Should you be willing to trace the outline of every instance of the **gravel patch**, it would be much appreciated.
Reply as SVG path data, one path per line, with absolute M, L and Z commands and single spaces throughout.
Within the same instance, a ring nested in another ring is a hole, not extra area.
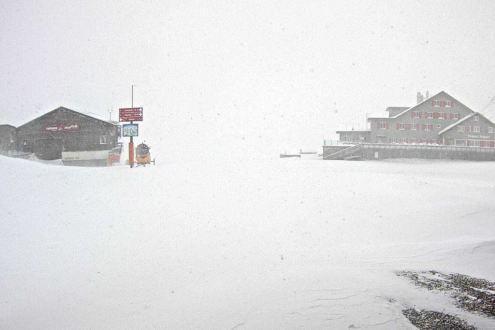
M 406 271 L 401 271 L 396 273 L 398 276 L 405 277 L 411 280 L 416 286 L 425 288 L 429 290 L 436 290 L 448 293 L 455 301 L 456 306 L 470 312 L 490 317 L 495 317 L 495 283 L 484 279 L 476 278 L 461 274 L 446 274 L 435 271 L 420 272 Z
M 425 310 L 407 309 L 402 311 L 403 315 L 407 317 L 412 324 L 421 330 L 475 330 L 476 328 L 465 321 L 455 316 L 439 312 Z

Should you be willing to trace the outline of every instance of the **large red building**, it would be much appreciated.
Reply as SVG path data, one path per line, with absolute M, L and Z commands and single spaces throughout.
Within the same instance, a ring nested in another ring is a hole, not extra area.
M 495 160 L 495 124 L 484 115 L 474 111 L 444 91 L 423 99 L 422 93 L 418 93 L 417 105 L 410 107 L 390 107 L 386 109 L 388 116 L 368 117 L 369 129 L 365 130 L 338 131 L 342 144 L 331 145 L 323 144 L 323 159 L 373 159 L 396 158 L 434 158 L 480 160 Z
M 419 94 L 418 104 L 412 107 L 390 107 L 386 109 L 388 116 L 368 118 L 369 129 L 364 131 L 337 131 L 342 142 L 361 142 L 395 144 L 425 144 L 444 145 L 473 146 L 489 148 L 495 148 L 495 124 L 483 115 L 474 111 L 447 93 L 443 91 L 425 99 Z

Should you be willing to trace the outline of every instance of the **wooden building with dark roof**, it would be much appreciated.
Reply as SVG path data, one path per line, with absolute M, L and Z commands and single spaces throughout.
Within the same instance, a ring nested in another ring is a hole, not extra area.
M 112 123 L 86 115 L 64 107 L 59 107 L 18 127 L 16 131 L 16 147 L 19 152 L 30 153 L 34 153 L 38 158 L 47 160 L 60 159 L 63 151 L 89 151 L 110 150 L 118 145 L 118 126 Z

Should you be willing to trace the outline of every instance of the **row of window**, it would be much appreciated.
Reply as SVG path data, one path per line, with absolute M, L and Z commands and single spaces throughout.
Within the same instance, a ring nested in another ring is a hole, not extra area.
M 396 123 L 396 130 L 402 130 L 431 131 L 435 128 L 439 130 L 442 128 L 442 124 L 422 124 L 400 123 Z M 456 127 L 458 132 L 467 133 L 481 133 L 481 126 L 472 126 L 460 125 Z M 389 122 L 382 121 L 377 123 L 378 129 L 387 130 L 390 128 Z M 488 127 L 487 134 L 495 134 L 495 127 Z
M 455 141 L 455 145 L 458 146 L 469 146 L 487 148 L 495 148 L 495 140 L 472 140 L 456 139 Z
M 399 130 L 412 130 L 421 131 L 419 130 L 428 131 L 432 131 L 435 126 L 437 130 L 442 128 L 443 127 L 439 124 L 435 125 L 431 124 L 420 124 L 400 123 L 396 123 L 396 129 Z M 381 129 L 385 129 L 385 130 L 389 129 L 389 123 L 385 122 L 378 122 L 378 128 Z
M 411 118 L 424 119 L 432 119 L 453 120 L 458 120 L 460 117 L 459 113 L 455 113 L 435 112 L 426 112 L 412 111 L 411 114 Z
M 476 133 L 480 133 L 481 131 L 480 126 L 468 126 L 460 125 L 457 127 L 457 131 L 459 132 L 466 133 L 470 133 L 472 132 Z M 489 127 L 489 133 L 494 133 L 493 132 L 493 128 L 491 127 Z M 491 132 L 490 131 L 491 128 Z
M 453 101 L 447 100 L 432 100 L 431 103 L 432 106 L 435 107 L 445 107 L 447 108 L 454 107 L 455 103 Z
M 479 147 L 486 148 L 495 148 L 495 140 L 474 140 L 456 139 L 454 145 L 459 146 Z M 406 138 L 392 137 L 388 139 L 389 143 L 406 144 L 441 144 L 436 140 L 432 139 L 410 138 Z
M 418 144 L 437 144 L 437 140 L 432 139 L 412 138 L 404 138 L 396 137 L 392 137 L 388 139 L 390 143 L 395 143 Z

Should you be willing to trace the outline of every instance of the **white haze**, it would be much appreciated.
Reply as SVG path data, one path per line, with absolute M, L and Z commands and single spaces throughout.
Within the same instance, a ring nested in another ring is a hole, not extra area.
M 141 126 L 141 137 L 152 145 L 157 154 L 185 157 L 235 157 L 271 157 L 281 151 L 319 148 L 323 136 L 333 138 L 335 129 L 364 126 L 366 113 L 381 111 L 387 106 L 414 105 L 416 91 L 447 91 L 475 110 L 481 109 L 495 94 L 495 44 L 493 40 L 495 4 L 491 1 L 385 1 L 381 2 L 272 1 L 1 1 L 0 6 L 0 24 L 2 51 L 0 58 L 2 101 L 0 123 L 19 125 L 61 105 L 80 111 L 94 113 L 107 118 L 109 108 L 116 119 L 117 108 L 131 105 L 131 84 L 135 84 L 135 104 L 145 108 L 145 121 Z

